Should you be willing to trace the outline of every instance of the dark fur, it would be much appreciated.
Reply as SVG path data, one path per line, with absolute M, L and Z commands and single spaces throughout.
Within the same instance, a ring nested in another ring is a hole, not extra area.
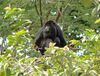
M 35 41 L 35 45 L 37 46 L 41 53 L 42 54 L 44 54 L 45 50 L 45 47 L 48 47 L 50 42 L 53 42 L 57 44 L 54 46 L 63 47 L 66 45 L 66 42 L 63 36 L 63 34 L 60 28 L 55 22 L 50 20 L 51 21 L 47 21 L 43 27 L 41 28 L 37 34 Z

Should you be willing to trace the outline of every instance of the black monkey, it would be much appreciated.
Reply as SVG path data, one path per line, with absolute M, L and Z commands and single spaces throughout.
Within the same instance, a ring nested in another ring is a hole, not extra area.
M 43 27 L 41 28 L 37 34 L 36 38 L 35 39 L 35 44 L 38 48 L 42 55 L 43 53 L 44 55 L 45 49 L 45 47 L 48 47 L 50 42 L 53 42 L 57 44 L 54 46 L 63 47 L 66 45 L 66 42 L 63 36 L 63 34 L 60 28 L 54 21 L 50 20 L 51 21 L 47 21 Z

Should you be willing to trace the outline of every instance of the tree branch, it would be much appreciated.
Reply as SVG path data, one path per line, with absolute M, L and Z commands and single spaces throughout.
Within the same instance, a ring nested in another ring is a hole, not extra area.
M 38 15 L 40 15 L 37 7 L 36 0 L 34 1 L 35 3 L 34 2 L 35 6 L 35 9 Z
M 41 27 L 43 25 L 43 21 L 42 14 L 42 2 L 43 1 L 39 0 L 40 10 L 40 17 Z
M 59 19 L 62 14 L 62 7 L 60 7 L 57 12 L 57 16 L 55 20 L 57 23 Z

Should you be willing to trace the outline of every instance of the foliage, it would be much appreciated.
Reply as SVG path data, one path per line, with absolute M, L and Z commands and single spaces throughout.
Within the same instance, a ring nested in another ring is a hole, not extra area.
M 0 0 L 0 76 L 100 76 L 100 7 L 99 0 Z M 39 52 L 34 49 L 34 39 L 35 35 L 38 30 L 46 21 L 51 19 L 57 21 L 57 22 L 61 27 L 64 32 L 64 35 L 66 39 L 66 42 L 68 42 L 68 49 L 64 48 L 62 48 L 54 47 L 54 43 L 50 44 L 49 48 L 46 48 L 47 52 L 46 50 L 44 57 Z M 70 48 L 70 43 L 74 45 L 74 47 Z M 58 15 L 60 16 L 58 19 Z
M 0 76 L 21 76 L 42 76 L 40 75 L 47 76 L 78 76 L 80 74 L 82 76 L 99 76 L 100 72 L 99 70 L 100 70 L 100 53 L 99 48 L 100 50 L 100 34 L 97 34 L 92 30 L 87 29 L 85 32 L 85 34 L 82 40 L 77 42 L 77 43 L 75 47 L 80 49 L 75 52 L 73 51 L 75 50 L 67 50 L 63 48 L 54 47 L 54 44 L 51 44 L 49 48 L 47 48 L 47 51 L 46 51 L 44 56 L 38 55 L 40 56 L 31 57 L 27 56 L 19 59 L 19 57 L 17 58 L 12 57 L 12 54 L 10 53 L 6 53 L 9 55 L 5 55 L 5 54 L 0 56 L 0 66 L 1 71 L 0 72 Z M 17 55 L 18 56 L 20 53 L 17 54 Z M 37 54 L 39 54 L 38 51 Z M 94 36 L 95 34 L 95 38 Z

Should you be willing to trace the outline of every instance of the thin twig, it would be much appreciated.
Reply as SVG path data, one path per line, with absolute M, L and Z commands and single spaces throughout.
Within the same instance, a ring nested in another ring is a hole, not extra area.
M 58 12 L 57 15 L 56 19 L 55 20 L 57 23 L 58 21 L 62 14 L 63 16 L 68 6 L 68 4 L 73 0 L 69 0 L 69 2 L 68 2 L 66 7 L 64 9 L 63 6 L 60 7 L 57 12 Z M 62 6 L 65 1 L 60 1 L 62 2 Z
M 57 23 L 62 14 L 62 6 L 58 9 L 57 13 L 58 11 L 57 15 L 56 20 L 55 20 Z
M 43 19 L 42 14 L 42 2 L 43 1 L 39 0 L 40 10 L 40 17 L 41 27 L 43 24 L 43 20 L 42 17 Z
M 38 15 L 40 15 L 37 7 L 36 0 L 34 1 L 35 9 Z

